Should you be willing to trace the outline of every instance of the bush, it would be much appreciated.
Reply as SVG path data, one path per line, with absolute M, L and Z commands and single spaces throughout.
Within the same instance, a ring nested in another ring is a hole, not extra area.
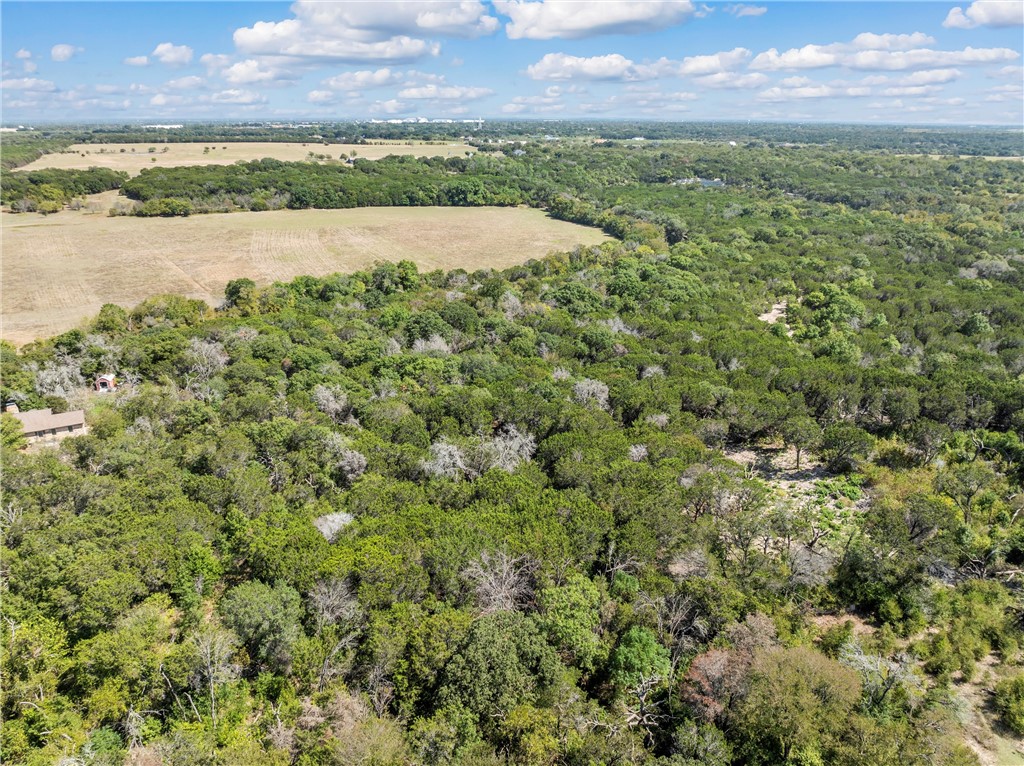
M 257 581 L 251 581 L 242 584 L 229 591 L 220 603 L 220 610 L 225 622 L 243 641 L 252 659 L 280 667 L 288 664 L 292 646 L 301 633 L 300 621 L 302 616 L 301 598 L 296 591 L 284 583 L 279 583 L 272 587 Z
M 646 679 L 653 677 L 663 680 L 670 676 L 670 663 L 668 651 L 658 641 L 656 636 L 649 629 L 639 626 L 633 626 L 625 634 L 612 655 L 609 667 L 609 678 L 616 687 L 622 690 L 630 689 Z
M 1000 714 L 1004 723 L 1017 734 L 1024 736 L 1024 672 L 1013 678 L 1009 678 L 999 682 L 995 688 L 995 707 Z
M 186 217 L 192 214 L 193 210 L 191 202 L 185 199 L 169 198 L 147 200 L 135 212 L 135 216 L 146 217 Z
M 837 423 L 826 428 L 823 435 L 821 446 L 821 457 L 831 471 L 838 472 L 849 472 L 855 470 L 860 460 L 867 457 L 873 447 L 874 441 L 873 437 L 865 431 L 857 426 L 844 423 Z

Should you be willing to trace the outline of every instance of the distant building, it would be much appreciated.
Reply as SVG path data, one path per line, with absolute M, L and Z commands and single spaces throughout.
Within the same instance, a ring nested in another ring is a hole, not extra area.
M 97 378 L 94 383 L 94 390 L 101 393 L 110 392 L 116 390 L 117 386 L 116 377 L 112 374 L 104 374 Z
M 62 413 L 53 413 L 50 408 L 44 409 L 10 413 L 21 422 L 24 435 L 30 443 L 45 441 L 57 441 L 71 435 L 80 435 L 85 433 L 86 429 L 85 425 L 84 410 L 79 410 Z

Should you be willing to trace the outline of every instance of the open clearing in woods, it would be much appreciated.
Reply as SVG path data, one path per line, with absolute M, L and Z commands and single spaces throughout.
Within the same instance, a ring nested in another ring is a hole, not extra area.
M 350 156 L 354 150 L 356 158 L 379 159 L 388 155 L 463 157 L 469 152 L 476 152 L 475 148 L 461 143 L 399 143 L 356 145 L 352 144 L 292 143 L 262 142 L 239 142 L 218 144 L 186 143 L 84 144 L 73 146 L 62 152 L 48 154 L 19 169 L 23 171 L 48 168 L 81 169 L 100 167 L 123 171 L 135 176 L 144 168 L 211 165 L 227 165 L 235 162 L 271 158 L 287 161 L 300 161 L 309 159 L 310 152 L 316 155 L 327 155 L 334 160 Z
M 0 214 L 2 234 L 2 338 L 18 345 L 74 328 L 109 302 L 129 308 L 157 293 L 176 293 L 218 304 L 228 281 L 246 276 L 262 284 L 306 274 L 317 275 L 358 270 L 381 260 L 410 259 L 423 270 L 503 268 L 582 244 L 597 244 L 608 238 L 598 230 L 552 219 L 539 210 L 523 208 L 370 208 L 213 214 L 171 219 L 105 216 L 107 196 L 98 206 L 105 212 L 65 211 L 47 218 L 38 214 Z

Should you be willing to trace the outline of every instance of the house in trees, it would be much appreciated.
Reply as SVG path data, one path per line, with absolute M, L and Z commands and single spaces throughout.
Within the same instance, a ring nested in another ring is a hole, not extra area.
M 72 435 L 83 435 L 86 431 L 84 410 L 78 410 L 62 413 L 54 413 L 48 408 L 22 412 L 10 413 L 21 422 L 24 435 L 29 443 L 48 442 L 55 442 Z
M 94 391 L 102 393 L 111 392 L 116 390 L 117 384 L 116 377 L 112 374 L 104 374 L 97 378 L 94 383 Z

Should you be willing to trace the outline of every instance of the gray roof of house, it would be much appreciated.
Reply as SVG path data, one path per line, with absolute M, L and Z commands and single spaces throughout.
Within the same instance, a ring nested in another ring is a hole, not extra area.
M 85 422 L 83 410 L 79 410 L 62 413 L 52 413 L 50 408 L 14 413 L 10 413 L 22 423 L 23 429 L 26 433 L 31 433 L 55 429 L 65 429 L 72 426 L 83 427 Z

